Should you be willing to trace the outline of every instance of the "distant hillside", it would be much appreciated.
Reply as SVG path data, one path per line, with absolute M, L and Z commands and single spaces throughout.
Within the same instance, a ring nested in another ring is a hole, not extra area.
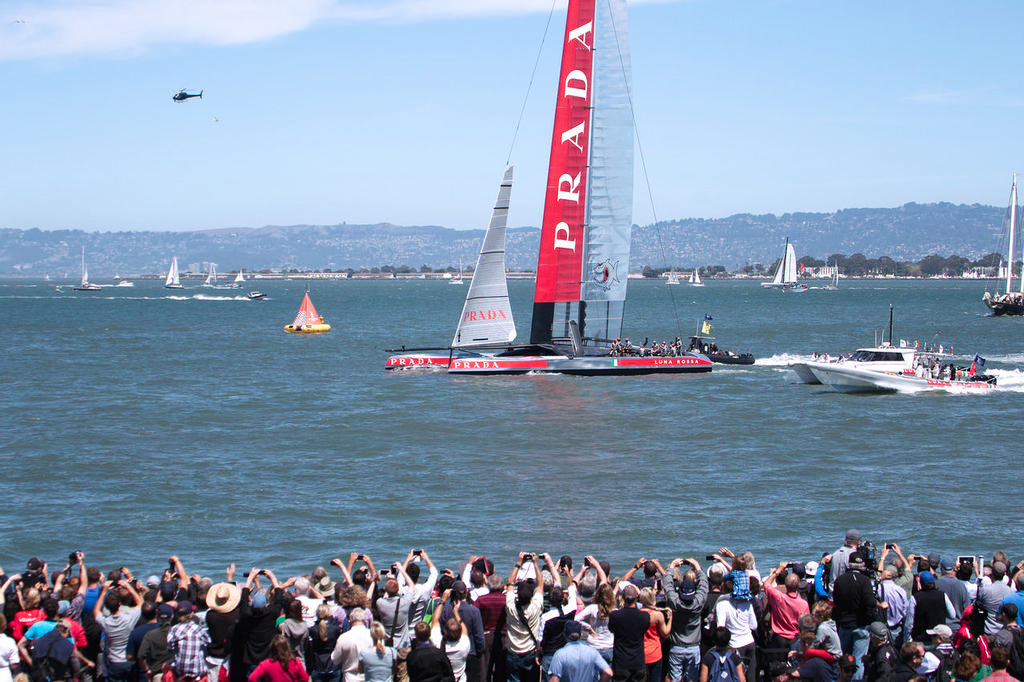
M 458 231 L 437 226 L 343 225 L 325 226 L 276 226 L 184 232 L 91 232 L 0 229 L 0 275 L 73 275 L 79 272 L 81 249 L 84 245 L 92 278 L 164 272 L 172 256 L 177 256 L 182 269 L 200 271 L 213 261 L 221 273 L 242 268 L 253 271 L 268 269 L 356 270 L 384 265 L 437 268 L 474 265 L 484 230 Z M 634 228 L 630 268 L 636 270 L 645 267 L 724 265 L 729 271 L 753 263 L 771 264 L 780 256 L 786 237 L 794 243 L 798 257 L 808 255 L 824 260 L 833 254 L 887 256 L 897 261 L 916 261 L 928 255 L 961 256 L 974 260 L 998 250 L 1006 209 L 978 205 L 910 204 L 890 209 L 847 209 L 832 213 L 796 213 L 779 216 L 740 214 L 715 220 L 695 219 L 674 220 Z M 534 270 L 540 234 L 537 227 L 510 228 L 507 234 L 507 265 L 513 270 Z

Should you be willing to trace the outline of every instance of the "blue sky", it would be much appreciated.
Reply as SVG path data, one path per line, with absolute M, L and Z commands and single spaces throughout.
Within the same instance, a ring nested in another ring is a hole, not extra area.
M 540 225 L 563 15 L 556 13 L 541 51 L 551 0 L 4 0 L 0 5 L 0 81 L 3 85 L 0 227 L 101 230 L 185 230 L 276 225 L 392 222 L 464 229 L 485 227 L 509 151 L 516 170 L 510 225 Z M 1019 31 L 1024 22 L 1024 3 L 1007 1 L 653 0 L 630 4 L 635 113 L 651 192 L 638 162 L 634 222 L 753 213 L 824 212 L 851 207 L 890 207 L 913 201 L 1005 205 L 1012 172 L 1021 170 L 1020 121 L 1024 112 Z M 181 88 L 204 92 L 203 98 L 175 104 L 170 97 Z M 525 115 L 513 147 L 513 136 L 525 100 Z M 538 74 L 525 98 L 539 53 Z

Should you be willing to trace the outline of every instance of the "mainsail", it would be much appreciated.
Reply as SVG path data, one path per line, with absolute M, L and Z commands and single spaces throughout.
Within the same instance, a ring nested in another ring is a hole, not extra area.
M 165 287 L 179 286 L 179 275 L 177 258 L 173 257 L 168 273 L 165 280 Z
M 510 343 L 515 339 L 516 332 L 507 289 L 505 269 L 505 237 L 513 173 L 512 165 L 506 168 L 485 236 L 452 344 L 453 348 Z
M 296 318 L 294 320 L 293 325 L 297 327 L 304 325 L 309 325 L 320 324 L 322 321 L 313 304 L 307 291 L 305 294 Z
M 583 340 L 607 340 L 619 336 L 626 292 L 632 217 L 633 127 L 630 100 L 631 69 L 625 0 L 570 0 L 568 11 L 551 148 L 534 302 L 531 343 L 546 343 L 571 336 L 570 321 L 576 322 Z

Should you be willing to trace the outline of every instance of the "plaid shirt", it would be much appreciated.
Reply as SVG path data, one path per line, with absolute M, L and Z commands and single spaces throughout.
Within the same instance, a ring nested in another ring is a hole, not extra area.
M 211 640 L 208 631 L 194 620 L 174 625 L 169 632 L 167 638 L 168 651 L 174 654 L 172 665 L 175 672 L 180 676 L 187 676 L 199 678 L 204 676 L 209 672 L 205 661 L 205 651 Z

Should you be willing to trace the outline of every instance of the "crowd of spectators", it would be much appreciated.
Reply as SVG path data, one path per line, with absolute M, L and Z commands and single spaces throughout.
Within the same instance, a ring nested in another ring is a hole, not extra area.
M 641 558 L 621 573 L 589 554 L 576 565 L 571 557 L 521 553 L 505 568 L 484 557 L 471 556 L 457 567 L 439 569 L 421 548 L 379 571 L 369 555 L 356 553 L 281 581 L 271 569 L 254 567 L 239 578 L 232 563 L 221 581 L 188 573 L 180 558 L 172 555 L 165 569 L 142 580 L 124 565 L 104 571 L 86 564 L 83 553 L 74 552 L 58 570 L 33 557 L 21 573 L 0 574 L 0 682 L 54 682 L 66 678 L 91 682 L 598 682 L 789 682 L 798 678 L 819 682 L 1006 682 L 1024 679 L 1024 561 L 1013 565 L 1002 551 L 989 557 L 906 554 L 894 542 L 877 549 L 850 529 L 841 547 L 812 561 L 781 562 L 762 575 L 752 554 L 723 549 L 700 560 Z

